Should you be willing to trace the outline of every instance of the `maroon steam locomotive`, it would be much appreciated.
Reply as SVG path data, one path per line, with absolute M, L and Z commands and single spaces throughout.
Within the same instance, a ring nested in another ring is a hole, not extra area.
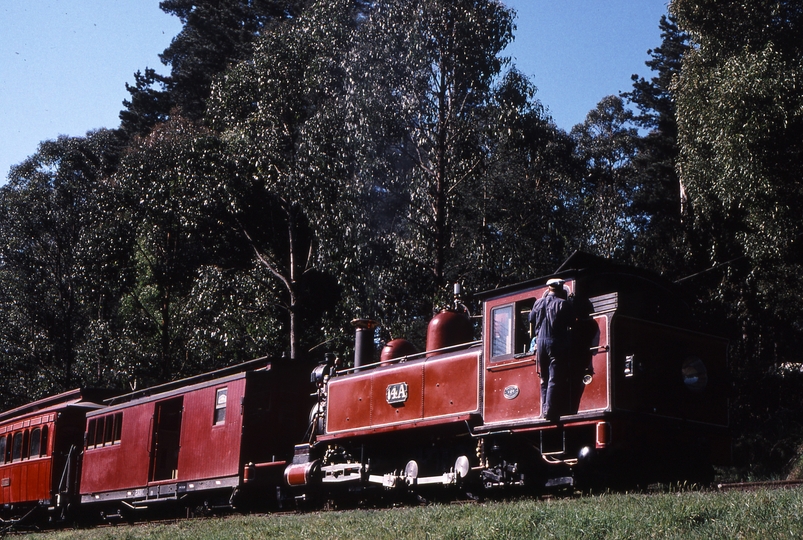
M 43 510 L 52 518 L 69 514 L 132 518 L 147 509 L 165 507 L 207 511 L 217 508 L 262 507 L 289 499 L 340 500 L 386 495 L 462 492 L 480 494 L 513 488 L 624 487 L 655 481 L 708 481 L 714 465 L 729 461 L 727 342 L 697 331 L 672 285 L 656 275 L 577 252 L 552 275 L 476 295 L 482 304 L 482 316 L 473 319 L 461 302 L 437 314 L 430 324 L 424 353 L 402 338 L 387 342 L 378 362 L 373 361 L 375 322 L 359 321 L 354 366 L 342 369 L 333 355 L 313 369 L 311 382 L 306 368 L 298 362 L 265 359 L 109 399 L 77 390 L 0 414 L 0 511 L 4 520 Z M 545 294 L 547 278 L 561 278 L 574 308 L 569 375 L 560 417 L 557 421 L 542 418 L 540 377 L 526 318 L 536 299 Z
M 571 333 L 570 374 L 559 421 L 542 419 L 540 378 L 526 319 L 533 305 L 547 290 L 545 278 L 482 293 L 482 340 L 473 341 L 472 320 L 460 304 L 435 316 L 428 330 L 426 353 L 414 354 L 405 340 L 394 340 L 383 350 L 380 362 L 368 364 L 357 356 L 354 368 L 338 370 L 331 364 L 320 365 L 313 374 L 319 389 L 310 441 L 296 446 L 294 461 L 285 471 L 286 482 L 307 496 L 323 492 L 332 498 L 376 488 L 387 490 L 421 490 L 448 485 L 472 492 L 518 486 L 544 489 L 562 486 L 620 487 L 660 480 L 710 481 L 713 465 L 729 461 L 727 342 L 694 330 L 687 310 L 671 286 L 657 276 L 577 252 L 550 278 L 561 278 L 577 315 Z

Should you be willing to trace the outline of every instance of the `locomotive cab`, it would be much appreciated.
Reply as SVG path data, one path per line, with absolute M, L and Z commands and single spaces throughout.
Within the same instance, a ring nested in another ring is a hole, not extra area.
M 546 466 L 539 471 L 547 482 L 601 481 L 607 486 L 657 480 L 710 480 L 711 464 L 726 464 L 729 459 L 727 341 L 696 331 L 687 308 L 672 285 L 655 275 L 584 254 L 575 254 L 555 274 L 564 281 L 574 313 L 567 379 L 561 382 L 560 419 L 552 423 L 541 418 L 541 393 L 537 357 L 527 344 L 531 337 L 525 324 L 532 303 L 546 292 L 545 278 L 484 294 L 484 364 L 483 425 L 476 428 L 477 433 L 488 433 L 496 448 L 526 440 L 527 451 L 540 456 Z M 490 435 L 507 428 L 518 436 Z

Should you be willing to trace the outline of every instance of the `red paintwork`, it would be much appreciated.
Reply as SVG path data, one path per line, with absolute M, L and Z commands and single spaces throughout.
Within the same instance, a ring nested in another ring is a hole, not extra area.
M 541 397 L 540 382 L 535 354 L 516 358 L 513 353 L 500 357 L 493 358 L 491 338 L 493 318 L 491 313 L 494 308 L 512 304 L 517 306 L 519 319 L 526 319 L 527 313 L 520 311 L 520 306 L 526 306 L 528 311 L 534 301 L 544 295 L 547 290 L 546 285 L 520 292 L 488 300 L 484 307 L 484 368 L 485 376 L 483 398 L 483 419 L 486 424 L 494 424 L 538 419 L 541 412 Z M 527 333 L 523 337 L 519 335 L 517 341 L 520 346 L 527 347 L 530 341 L 529 332 L 520 326 L 518 331 Z M 573 291 L 574 281 L 567 281 L 564 285 L 569 292 Z M 515 397 L 505 397 L 505 389 L 511 390 L 515 389 Z
M 28 431 L 28 438 L 37 427 L 41 433 L 47 432 L 38 456 L 32 456 L 29 447 L 27 453 L 23 447 L 22 457 L 13 460 L 9 450 L 8 461 L 0 454 L 0 505 L 11 505 L 24 507 L 37 504 L 50 505 L 56 503 L 53 499 L 59 491 L 59 486 L 71 446 L 75 445 L 80 450 L 86 411 L 90 411 L 101 406 L 88 400 L 92 392 L 77 389 L 56 396 L 50 397 L 4 413 L 0 414 L 0 437 L 13 437 L 15 433 Z M 63 486 L 65 490 L 69 487 L 74 489 L 76 478 L 69 478 L 70 484 Z M 72 491 L 66 490 L 65 495 L 71 495 Z M 77 451 L 72 455 L 77 458 Z
M 259 466 L 278 463 L 292 457 L 293 443 L 303 436 L 308 408 L 307 377 L 302 369 L 281 375 L 270 371 L 247 371 L 134 399 L 88 416 L 88 420 L 122 412 L 123 418 L 120 441 L 98 448 L 87 448 L 84 455 L 80 492 L 84 503 L 101 502 L 111 499 L 135 499 L 144 497 L 143 490 L 152 486 L 180 484 L 193 487 L 192 483 L 228 477 L 227 487 L 243 484 L 243 467 L 250 462 L 256 464 L 249 475 L 249 485 L 266 475 L 280 477 L 283 467 Z M 225 387 L 227 391 L 225 421 L 214 425 L 216 392 Z M 166 417 L 181 406 L 179 434 L 174 434 L 170 423 L 160 424 L 160 413 Z
M 414 355 L 418 352 L 415 346 L 407 340 L 402 338 L 390 340 L 383 348 L 380 357 L 380 361 L 383 365 L 387 365 L 392 360 L 406 356 L 410 356 Z
M 477 413 L 479 409 L 479 349 L 470 349 L 462 352 L 434 356 L 427 358 L 374 369 L 352 375 L 336 377 L 329 382 L 328 394 L 326 435 L 322 436 L 321 441 L 334 434 L 374 431 L 378 429 L 406 429 L 437 418 L 456 419 L 465 415 Z M 388 403 L 386 393 L 389 386 L 399 383 L 407 383 L 408 397 L 403 403 L 393 405 Z
M 611 391 L 608 366 L 610 361 L 608 322 L 607 315 L 593 317 L 597 330 L 590 344 L 592 350 L 591 355 L 593 368 L 592 383 L 583 386 L 578 412 L 587 412 L 597 410 L 605 410 L 609 408 Z
M 89 448 L 85 450 L 81 490 L 82 494 L 148 486 L 152 479 L 150 454 L 153 441 L 153 420 L 156 404 L 171 399 L 183 399 L 183 408 L 181 431 L 181 447 L 190 451 L 179 451 L 178 476 L 172 480 L 187 481 L 224 476 L 237 475 L 239 470 L 240 433 L 243 418 L 227 407 L 226 423 L 218 426 L 212 425 L 216 389 L 224 386 L 228 387 L 228 398 L 231 404 L 239 404 L 244 392 L 246 374 L 240 374 L 234 379 L 229 378 L 210 382 L 199 388 L 184 389 L 178 396 L 158 396 L 110 408 L 88 416 L 89 419 L 122 411 L 123 415 L 121 439 L 119 443 L 97 448 Z M 202 448 L 191 450 L 199 441 L 203 441 Z

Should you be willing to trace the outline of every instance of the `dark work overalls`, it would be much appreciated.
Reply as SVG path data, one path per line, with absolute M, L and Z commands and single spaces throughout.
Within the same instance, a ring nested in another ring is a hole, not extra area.
M 533 331 L 536 338 L 537 358 L 539 365 L 541 384 L 541 416 L 551 420 L 557 419 L 566 406 L 568 386 L 569 360 L 569 327 L 572 322 L 572 313 L 571 304 L 550 291 L 547 295 L 537 300 L 529 316 L 529 321 L 533 326 Z

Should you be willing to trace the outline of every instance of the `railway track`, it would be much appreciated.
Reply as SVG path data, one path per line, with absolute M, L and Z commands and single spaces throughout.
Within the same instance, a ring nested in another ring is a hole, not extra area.
M 716 489 L 720 491 L 732 491 L 736 490 L 741 491 L 747 491 L 759 489 L 793 488 L 803 485 L 803 480 L 775 480 L 773 481 L 739 482 L 735 483 L 720 483 L 715 485 Z

